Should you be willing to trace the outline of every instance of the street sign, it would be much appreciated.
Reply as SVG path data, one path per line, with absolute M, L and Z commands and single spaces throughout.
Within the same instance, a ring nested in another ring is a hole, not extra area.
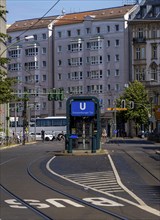
M 72 101 L 71 106 L 71 115 L 74 116 L 94 116 L 95 114 L 95 103 L 92 101 Z
M 108 111 L 126 111 L 128 109 L 126 108 L 107 108 Z

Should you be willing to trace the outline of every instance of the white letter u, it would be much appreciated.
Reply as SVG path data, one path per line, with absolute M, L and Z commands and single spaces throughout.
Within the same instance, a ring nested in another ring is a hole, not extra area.
M 80 108 L 81 110 L 85 110 L 86 108 L 86 103 L 80 103 Z M 85 105 L 82 105 L 83 104 Z

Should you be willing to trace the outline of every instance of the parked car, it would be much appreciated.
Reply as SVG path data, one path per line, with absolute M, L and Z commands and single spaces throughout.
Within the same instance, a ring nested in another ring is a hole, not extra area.
M 54 138 L 53 134 L 45 134 L 45 136 L 44 140 L 47 141 L 52 141 L 55 137 Z M 38 141 L 42 140 L 41 135 L 40 131 L 39 133 L 38 131 L 36 134 L 36 141 Z M 35 133 L 31 132 L 33 133 L 30 133 L 30 137 L 34 137 L 33 138 L 35 137 Z
M 138 132 L 138 137 L 142 138 L 147 137 L 148 137 L 149 133 L 149 131 L 142 131 L 144 130 Z

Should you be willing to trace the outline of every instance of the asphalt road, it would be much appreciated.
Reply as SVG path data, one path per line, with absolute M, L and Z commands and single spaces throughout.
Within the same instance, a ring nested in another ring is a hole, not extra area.
M 160 157 L 156 152 L 160 149 L 160 145 L 145 141 L 137 138 L 137 140 L 113 140 L 101 146 L 106 152 L 94 154 L 86 153 L 70 155 L 60 154 L 64 149 L 64 143 L 56 141 L 52 142 L 40 142 L 31 145 L 19 146 L 6 149 L 1 149 L 0 154 L 0 177 L 1 189 L 0 199 L 1 203 L 0 214 L 0 220 L 25 220 L 29 219 L 36 220 L 44 219 L 69 220 L 73 219 L 78 220 L 84 219 L 85 220 L 114 220 L 118 219 L 129 220 L 158 220 L 160 216 Z

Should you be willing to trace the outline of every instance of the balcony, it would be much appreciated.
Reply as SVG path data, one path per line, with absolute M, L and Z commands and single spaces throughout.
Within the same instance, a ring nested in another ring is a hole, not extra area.
M 136 37 L 138 38 L 133 38 L 133 44 L 140 43 L 146 43 L 146 37 Z

